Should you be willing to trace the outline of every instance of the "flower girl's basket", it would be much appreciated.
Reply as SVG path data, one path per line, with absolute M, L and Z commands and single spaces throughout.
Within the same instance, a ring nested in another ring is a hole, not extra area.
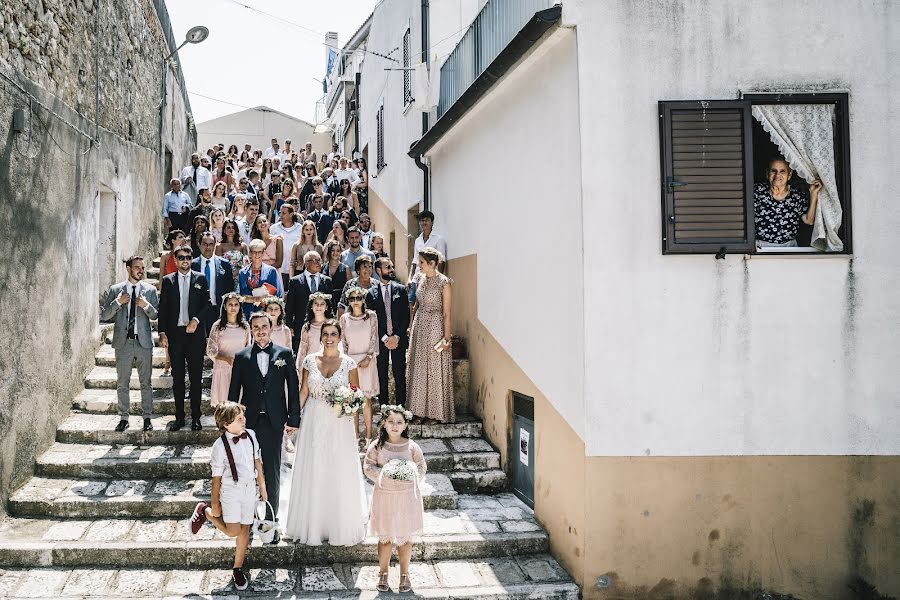
M 263 544 L 271 543 L 274 539 L 278 526 L 277 522 L 273 520 L 266 520 L 266 505 L 273 513 L 272 506 L 267 500 L 265 503 L 258 503 L 256 513 L 251 528 L 253 535 L 261 540 Z

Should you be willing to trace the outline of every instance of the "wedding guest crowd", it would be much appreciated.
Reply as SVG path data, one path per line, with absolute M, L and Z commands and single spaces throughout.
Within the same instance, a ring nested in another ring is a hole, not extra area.
M 378 537 L 379 591 L 387 591 L 387 567 L 393 546 L 397 546 L 401 570 L 400 591 L 409 591 L 410 539 L 422 529 L 422 496 L 417 487 L 426 470 L 421 449 L 408 439 L 408 424 L 455 421 L 451 344 L 451 281 L 446 275 L 446 241 L 433 231 L 435 215 L 427 210 L 417 215 L 421 233 L 416 239 L 407 285 L 397 280 L 394 263 L 368 212 L 368 176 L 365 160 L 340 155 L 337 144 L 321 163 L 309 142 L 298 148 L 274 138 L 265 150 L 219 144 L 193 156 L 162 199 L 160 214 L 168 230 L 156 287 L 144 281 L 148 266 L 140 255 L 125 260 L 127 279 L 110 287 L 101 306 L 101 318 L 114 321 L 112 345 L 115 352 L 120 433 L 129 427 L 131 372 L 137 369 L 145 431 L 153 430 L 152 372 L 153 356 L 152 319 L 158 319 L 159 341 L 165 353 L 165 377 L 171 373 L 176 418 L 168 426 L 173 432 L 187 427 L 187 399 L 190 405 L 190 429 L 201 431 L 204 360 L 212 362 L 210 400 L 220 435 L 212 449 L 212 500 L 197 504 L 189 526 L 195 534 L 206 521 L 236 541 L 233 579 L 238 591 L 248 586 L 243 570 L 257 498 L 268 501 L 266 520 L 278 522 L 282 454 L 295 445 L 291 494 L 283 532 L 303 544 L 358 544 L 367 533 Z M 404 475 L 382 473 L 396 463 L 395 458 L 415 466 Z M 367 475 L 376 486 L 368 509 L 363 480 Z M 382 414 L 379 431 L 375 433 L 373 419 L 376 406 Z M 366 450 L 365 471 L 359 463 L 360 449 Z M 275 528 L 271 542 L 278 543 L 281 529 Z
M 406 406 L 412 411 L 414 422 L 450 422 L 455 419 L 450 346 L 451 281 L 445 274 L 446 241 L 434 231 L 435 214 L 426 210 L 417 215 L 421 234 L 416 238 L 407 285 L 397 281 L 394 263 L 368 212 L 368 176 L 365 159 L 352 160 L 334 148 L 320 163 L 309 142 L 296 149 L 290 140 L 273 139 L 264 151 L 219 144 L 193 156 L 162 199 L 161 215 L 168 230 L 157 288 L 141 282 L 147 267 L 139 256 L 127 264 L 128 280 L 110 288 L 101 315 L 116 322 L 113 345 L 116 352 L 122 430 L 127 426 L 127 385 L 131 368 L 137 367 L 144 403 L 145 427 L 152 428 L 151 388 L 152 340 L 146 332 L 151 319 L 159 317 L 160 344 L 165 352 L 164 376 L 171 374 L 177 416 L 171 429 L 186 427 L 185 398 L 191 401 L 191 429 L 199 429 L 204 355 L 213 362 L 211 404 L 225 403 L 235 355 L 251 344 L 250 319 L 256 313 L 268 314 L 271 344 L 291 349 L 298 372 L 307 356 L 321 352 L 321 324 L 336 317 L 343 332 L 338 347 L 355 361 L 366 400 L 363 410 L 365 442 L 372 439 L 372 403 Z M 393 379 L 393 398 L 389 398 L 389 379 Z

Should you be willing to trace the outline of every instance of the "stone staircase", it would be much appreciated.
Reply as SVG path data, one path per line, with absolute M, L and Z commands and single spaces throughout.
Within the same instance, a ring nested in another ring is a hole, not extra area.
M 0 523 L 0 597 L 153 597 L 195 595 L 234 595 L 229 575 L 234 542 L 209 527 L 192 537 L 186 521 L 197 501 L 210 497 L 210 446 L 217 435 L 211 416 L 203 417 L 204 431 L 166 431 L 166 424 L 175 419 L 170 377 L 162 377 L 163 352 L 159 347 L 154 350 L 154 431 L 143 432 L 136 378 L 132 380 L 130 428 L 121 434 L 112 431 L 118 420 L 110 326 L 100 326 L 102 344 L 82 392 L 74 399 L 72 414 L 59 426 L 55 444 L 36 460 L 35 476 L 9 497 L 9 516 Z M 411 426 L 411 436 L 422 446 L 430 470 L 423 485 L 426 512 L 424 536 L 414 545 L 411 575 L 415 595 L 432 598 L 577 598 L 580 590 L 548 552 L 548 538 L 529 508 L 508 492 L 498 453 L 482 436 L 482 423 L 463 416 L 457 424 Z M 306 546 L 285 542 L 270 547 L 254 542 L 248 554 L 252 588 L 241 595 L 330 598 L 374 597 L 377 574 L 376 539 L 369 538 L 353 547 Z M 282 507 L 287 506 L 290 470 L 283 470 Z M 398 574 L 396 563 L 391 567 L 392 589 L 397 590 Z M 206 388 L 202 412 L 211 415 Z M 158 258 L 148 276 L 158 276 Z M 209 363 L 202 384 L 210 385 Z

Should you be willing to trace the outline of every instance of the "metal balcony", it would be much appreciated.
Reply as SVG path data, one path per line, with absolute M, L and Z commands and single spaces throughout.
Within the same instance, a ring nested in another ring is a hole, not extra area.
M 440 92 L 437 113 L 438 120 L 457 101 L 471 84 L 475 81 L 536 13 L 557 4 L 559 0 L 488 0 L 442 66 L 440 72 Z

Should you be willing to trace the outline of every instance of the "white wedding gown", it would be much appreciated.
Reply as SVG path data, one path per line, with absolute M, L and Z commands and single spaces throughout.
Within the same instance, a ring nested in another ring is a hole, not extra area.
M 368 510 L 363 477 L 352 420 L 348 418 L 336 416 L 327 400 L 336 388 L 349 383 L 349 371 L 357 366 L 349 356 L 342 355 L 341 365 L 329 379 L 318 370 L 315 355 L 308 355 L 301 365 L 308 371 L 309 396 L 304 407 L 296 447 L 288 509 L 284 531 L 286 536 L 306 545 L 320 545 L 325 541 L 334 546 L 356 545 L 365 537 Z

